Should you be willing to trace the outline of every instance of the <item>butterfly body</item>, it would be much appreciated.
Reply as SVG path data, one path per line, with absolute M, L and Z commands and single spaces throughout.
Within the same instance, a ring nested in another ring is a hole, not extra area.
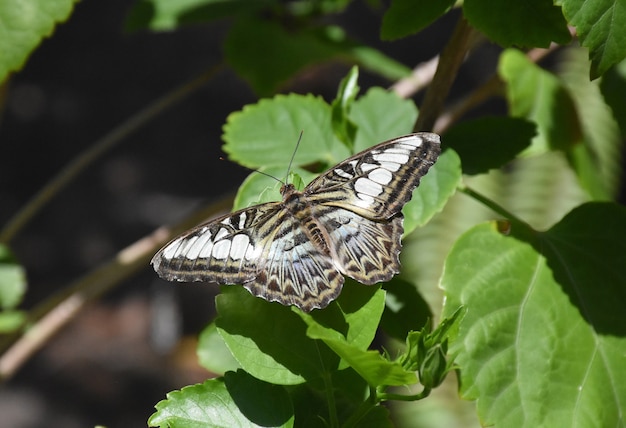
M 314 180 L 300 193 L 291 183 L 281 187 L 282 201 L 256 205 L 202 224 L 171 241 L 153 257 L 152 263 L 158 274 L 166 280 L 215 282 L 221 284 L 241 284 L 256 296 L 287 305 L 294 305 L 306 311 L 326 306 L 339 295 L 346 275 L 366 285 L 387 281 L 400 271 L 399 258 L 403 228 L 402 208 L 411 196 L 420 179 L 435 162 L 440 152 L 439 136 L 428 133 L 418 133 L 392 139 L 348 158 Z

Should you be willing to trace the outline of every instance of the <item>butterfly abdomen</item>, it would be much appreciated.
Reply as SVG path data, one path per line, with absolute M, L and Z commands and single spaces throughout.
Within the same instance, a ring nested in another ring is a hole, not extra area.
M 296 220 L 299 226 L 298 228 L 299 232 L 294 232 L 294 247 L 298 245 L 309 241 L 313 243 L 318 250 L 329 257 L 331 254 L 328 235 L 315 219 L 311 205 L 306 201 L 306 197 L 300 192 L 294 191 L 286 195 L 283 205 L 284 209 L 290 213 L 292 218 Z

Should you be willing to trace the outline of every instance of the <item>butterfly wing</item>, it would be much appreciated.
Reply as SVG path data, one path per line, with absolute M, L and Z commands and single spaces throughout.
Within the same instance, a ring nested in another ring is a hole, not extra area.
M 171 281 L 194 282 L 192 281 L 213 282 L 221 284 L 237 284 L 253 280 L 257 275 L 261 265 L 266 236 L 271 234 L 272 221 L 281 211 L 280 203 L 276 202 L 254 206 L 216 219 L 198 226 L 174 239 L 157 252 L 151 262 L 156 272 L 164 279 Z
M 331 257 L 327 247 L 314 244 L 306 230 L 305 226 L 285 210 L 279 217 L 272 236 L 267 239 L 267 245 L 263 252 L 265 258 L 261 263 L 261 268 L 256 278 L 243 284 L 252 294 L 270 301 L 277 301 L 284 305 L 294 305 L 307 312 L 315 308 L 324 308 L 340 294 L 345 278 L 340 274 Z
M 328 233 L 330 244 L 333 249 L 335 263 L 341 273 L 367 285 L 387 281 L 400 271 L 400 265 L 399 256 L 401 248 L 401 239 L 403 232 L 403 219 L 401 215 L 395 217 L 388 221 L 375 221 L 367 219 L 353 212 L 339 208 L 331 209 L 321 207 L 318 219 Z
M 353 156 L 338 164 L 311 182 L 304 192 L 312 204 L 322 204 L 347 209 L 363 217 L 375 220 L 386 220 L 398 214 L 406 202 L 410 200 L 414 189 L 437 159 L 441 151 L 439 135 L 429 133 L 416 133 L 386 141 Z
M 340 292 L 344 281 L 325 248 L 314 245 L 303 230 L 301 225 L 281 203 L 276 202 L 254 206 L 203 224 L 176 238 L 160 250 L 152 259 L 152 264 L 156 272 L 165 280 L 188 282 L 198 281 L 225 284 L 241 284 L 254 295 L 270 301 L 277 301 L 285 305 L 294 305 L 306 311 L 327 306 Z
M 419 133 L 387 141 L 347 159 L 316 179 L 301 194 L 288 185 L 283 201 L 258 205 L 222 217 L 199 226 L 176 238 L 159 251 L 152 260 L 153 267 L 162 278 L 172 281 L 200 281 L 224 284 L 241 284 L 256 296 L 287 305 L 294 305 L 306 311 L 326 306 L 339 295 L 344 282 L 342 273 L 366 284 L 386 281 L 399 271 L 399 255 L 403 230 L 401 209 L 421 179 L 440 154 L 439 137 L 434 134 Z
M 358 154 L 340 163 L 312 182 L 304 191 L 312 206 L 316 208 L 316 217 L 327 231 L 336 264 L 342 273 L 364 284 L 372 284 L 389 280 L 400 270 L 399 258 L 403 228 L 402 208 L 411 198 L 413 190 L 437 159 L 440 153 L 439 135 L 428 133 L 417 133 L 390 140 Z

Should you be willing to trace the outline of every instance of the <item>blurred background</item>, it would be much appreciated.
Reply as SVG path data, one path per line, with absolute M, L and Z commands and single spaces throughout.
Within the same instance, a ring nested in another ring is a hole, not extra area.
M 127 0 L 78 2 L 68 22 L 57 27 L 52 37 L 43 41 L 22 70 L 11 78 L 4 112 L 0 120 L 0 225 L 4 223 L 75 156 L 108 132 L 164 94 L 222 61 L 221 45 L 229 24 L 227 20 L 170 32 L 124 32 L 124 23 L 131 6 Z M 176 222 L 201 204 L 233 193 L 249 171 L 221 159 L 221 128 L 229 114 L 258 99 L 247 84 L 225 67 L 206 85 L 128 137 L 93 165 L 49 204 L 13 241 L 13 251 L 27 271 L 29 285 L 23 307 L 31 308 L 111 258 L 120 250 L 165 224 Z M 9 382 L 0 386 L 0 426 L 16 428 L 37 427 L 144 426 L 156 403 L 170 391 L 203 380 L 212 375 L 197 365 L 195 351 L 196 333 L 213 318 L 216 287 L 171 284 L 159 280 L 147 263 L 145 269 L 87 308 L 30 360 Z M 411 68 L 439 53 L 451 33 L 456 18 L 449 15 L 419 35 L 391 43 L 376 40 L 383 12 L 357 2 L 341 15 L 333 17 L 354 38 L 376 47 Z M 349 71 L 349 64 L 326 63 L 303 73 L 282 92 L 312 93 L 333 99 L 339 81 Z M 480 82 L 486 69 L 493 69 L 498 49 L 488 46 L 466 63 L 455 90 Z M 362 71 L 359 83 L 364 92 L 369 86 L 391 84 Z M 505 107 L 497 102 L 484 107 L 497 110 Z

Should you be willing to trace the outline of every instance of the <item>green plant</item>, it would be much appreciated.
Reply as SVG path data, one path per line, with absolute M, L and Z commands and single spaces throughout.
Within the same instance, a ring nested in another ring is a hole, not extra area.
M 454 2 L 393 1 L 383 15 L 381 37 L 392 40 L 420 31 L 442 15 L 457 13 L 458 24 L 442 54 L 419 111 L 408 98 L 427 84 L 410 78 L 410 70 L 372 47 L 354 42 L 341 27 L 324 21 L 333 14 L 347 13 L 348 1 L 139 1 L 129 15 L 128 28 L 161 30 L 228 17 L 234 21 L 224 42 L 224 60 L 262 96 L 272 95 L 302 70 L 324 61 L 340 60 L 396 82 L 391 92 L 373 86 L 359 96 L 356 68 L 342 82 L 332 104 L 312 95 L 275 95 L 230 115 L 224 128 L 225 150 L 234 162 L 283 178 L 300 130 L 305 133 L 292 170 L 304 182 L 347 156 L 383 140 L 415 130 L 441 132 L 445 151 L 405 208 L 406 219 L 402 274 L 378 288 L 348 282 L 336 304 L 309 314 L 256 299 L 239 287 L 223 287 L 217 299 L 218 318 L 202 332 L 198 352 L 202 365 L 223 376 L 170 393 L 149 420 L 150 426 L 392 426 L 389 408 L 380 403 L 425 399 L 452 368 L 458 371 L 461 397 L 477 401 L 478 419 L 486 426 L 625 426 L 626 379 L 622 367 L 626 346 L 624 314 L 626 210 L 616 202 L 622 178 L 621 157 L 625 130 L 626 10 L 621 2 L 520 0 L 507 2 L 469 1 L 455 9 Z M 503 46 L 496 68 L 480 87 L 472 88 L 454 106 L 443 108 L 446 97 L 465 57 L 479 50 L 485 39 Z M 234 207 L 280 198 L 275 183 L 262 174 L 252 174 L 240 187 Z M 508 105 L 508 115 L 467 118 L 469 112 L 492 97 L 502 97 Z M 15 277 L 4 276 L 10 295 L 2 307 L 15 308 L 23 291 Z M 386 334 L 388 351 L 370 349 L 378 329 Z M 15 310 L 0 313 L 0 325 L 20 326 Z M 537 62 L 551 54 L 555 64 L 550 70 L 540 67 Z M 572 43 L 568 24 L 589 54 Z M 411 427 L 419 424 L 420 413 L 410 415 Z M 150 250 L 133 261 L 145 265 Z M 15 69 L 20 62 L 4 62 L 5 69 Z M 15 273 L 16 265 L 9 256 L 3 258 Z M 428 319 L 442 319 L 434 331 Z M 13 229 L 6 228 L 3 241 L 8 242 Z

